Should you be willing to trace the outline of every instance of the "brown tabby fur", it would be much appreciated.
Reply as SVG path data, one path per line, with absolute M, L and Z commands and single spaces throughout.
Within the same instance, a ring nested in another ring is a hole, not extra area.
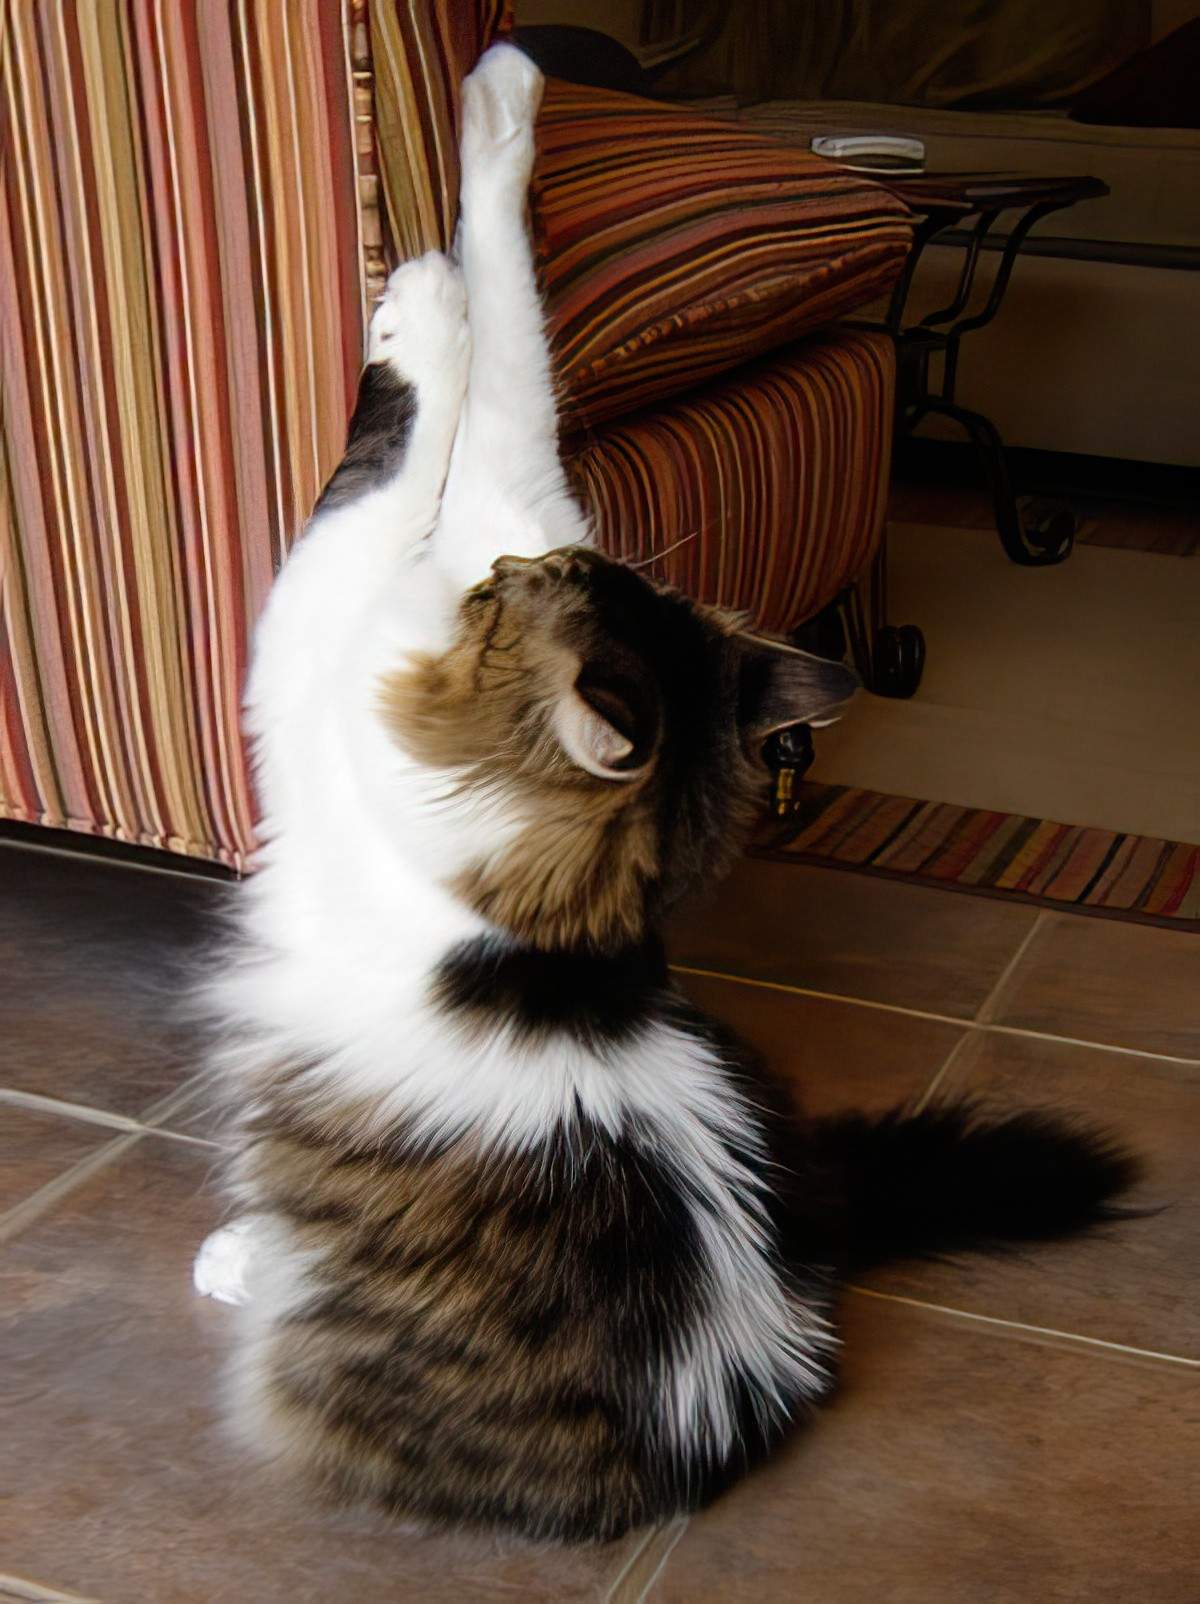
M 641 939 L 645 931 L 647 891 L 661 876 L 659 790 L 653 762 L 640 776 L 619 785 L 601 781 L 571 763 L 548 727 L 555 700 L 570 687 L 594 643 L 592 607 L 583 592 L 562 581 L 610 565 L 600 554 L 573 548 L 539 560 L 501 559 L 492 578 L 467 593 L 453 645 L 440 657 L 425 654 L 388 678 L 382 690 L 385 719 L 401 744 L 428 767 L 457 774 L 460 789 L 519 798 L 525 827 L 506 853 L 470 864 L 450 887 L 484 917 L 537 948 L 612 948 Z M 749 765 L 729 818 L 731 849 L 748 827 L 761 798 L 762 770 Z M 733 636 L 740 621 L 726 612 L 687 604 L 715 635 Z
M 642 1174 L 606 1175 L 581 1152 L 487 1152 L 469 1135 L 440 1146 L 409 1142 L 397 1127 L 385 1139 L 355 1138 L 360 1110 L 322 1106 L 319 1116 L 295 1095 L 286 1073 L 262 1093 L 236 1168 L 241 1184 L 288 1225 L 301 1252 L 316 1251 L 323 1267 L 302 1307 L 274 1328 L 251 1362 L 265 1381 L 272 1440 L 280 1462 L 337 1499 L 364 1497 L 404 1515 L 436 1523 L 470 1507 L 481 1522 L 554 1537 L 604 1538 L 650 1518 L 662 1497 L 659 1471 L 622 1409 L 624 1358 L 606 1319 L 602 1286 L 629 1277 L 631 1244 L 669 1226 L 686 1258 L 686 1237 Z

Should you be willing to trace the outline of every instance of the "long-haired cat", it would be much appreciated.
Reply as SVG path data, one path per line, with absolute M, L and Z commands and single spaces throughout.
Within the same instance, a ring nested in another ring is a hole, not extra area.
M 850 671 L 764 640 L 594 551 L 559 464 L 551 378 L 523 214 L 541 77 L 513 46 L 495 46 L 465 85 L 461 267 L 435 254 L 398 269 L 376 314 L 346 455 L 275 587 L 259 629 L 247 703 L 265 815 L 260 873 L 239 893 L 241 939 L 216 988 L 226 1036 L 222 1069 L 240 1112 L 231 1187 L 243 1219 L 205 1244 L 196 1271 L 202 1288 L 245 1299 L 232 1413 L 244 1437 L 339 1496 L 366 1497 L 409 1519 L 507 1529 L 540 1539 L 597 1540 L 704 1503 L 768 1451 L 835 1383 L 835 1285 L 847 1267 L 899 1254 L 1054 1235 L 1100 1219 L 1132 1168 L 1110 1145 L 1031 1115 L 987 1121 L 955 1106 L 805 1125 L 719 1027 L 697 1014 L 673 986 L 657 931 L 664 909 L 721 871 L 749 827 L 764 788 L 763 743 L 774 729 L 829 716 L 853 691 Z

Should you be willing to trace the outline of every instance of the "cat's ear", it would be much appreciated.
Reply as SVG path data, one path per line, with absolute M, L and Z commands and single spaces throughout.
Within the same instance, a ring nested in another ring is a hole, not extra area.
M 553 730 L 568 759 L 589 773 L 607 780 L 630 781 L 642 773 L 652 757 L 657 736 L 657 718 L 652 699 L 634 681 L 585 666 L 557 701 L 552 717 Z
M 802 723 L 818 726 L 833 722 L 859 687 L 858 676 L 845 664 L 811 655 L 777 641 L 743 632 L 736 637 L 742 658 L 739 691 L 739 720 L 748 742 L 756 748 L 770 735 L 782 729 Z

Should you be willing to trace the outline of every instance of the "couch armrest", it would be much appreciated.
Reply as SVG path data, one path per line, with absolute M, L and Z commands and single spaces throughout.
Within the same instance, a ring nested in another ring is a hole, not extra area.
M 878 297 L 898 275 L 911 241 L 911 219 L 904 205 L 876 183 L 797 148 L 672 104 L 549 80 L 539 120 L 533 203 L 535 236 L 565 428 L 579 428 L 676 394 L 823 326 Z
M 436 5 L 424 0 L 369 0 L 367 6 L 373 79 L 372 142 L 377 153 L 390 246 L 386 253 L 392 261 L 409 259 L 431 249 L 449 249 L 457 219 L 459 174 L 457 133 L 460 126 L 460 84 L 495 38 L 512 27 L 512 0 L 456 0 Z

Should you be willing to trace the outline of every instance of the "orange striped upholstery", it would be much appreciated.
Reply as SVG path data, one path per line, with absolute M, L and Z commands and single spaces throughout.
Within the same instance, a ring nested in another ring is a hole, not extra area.
M 862 176 L 835 168 L 806 150 L 673 105 L 550 81 L 539 121 L 534 218 L 565 425 L 593 424 L 665 396 L 680 394 L 716 374 L 822 327 L 878 296 L 898 274 L 912 237 L 909 213 L 891 194 Z
M 0 29 L 0 378 L 4 436 L 0 467 L 0 815 L 243 864 L 252 839 L 252 798 L 237 726 L 249 631 L 279 563 L 341 452 L 362 350 L 365 274 L 376 279 L 385 265 L 378 217 L 365 0 L 259 0 L 157 5 L 154 0 L 4 0 Z M 455 89 L 497 24 L 500 0 L 381 0 L 370 9 L 387 115 L 405 118 L 404 186 L 390 185 L 392 231 L 412 250 L 443 239 L 456 199 L 446 152 L 454 150 Z
M 684 542 L 645 571 L 703 599 L 751 614 L 764 630 L 784 632 L 811 615 L 866 570 L 883 530 L 890 453 L 894 365 L 891 341 L 878 335 L 845 333 L 810 340 L 684 400 L 610 426 L 573 459 L 573 474 L 595 515 L 601 545 L 618 556 L 634 561 Z

